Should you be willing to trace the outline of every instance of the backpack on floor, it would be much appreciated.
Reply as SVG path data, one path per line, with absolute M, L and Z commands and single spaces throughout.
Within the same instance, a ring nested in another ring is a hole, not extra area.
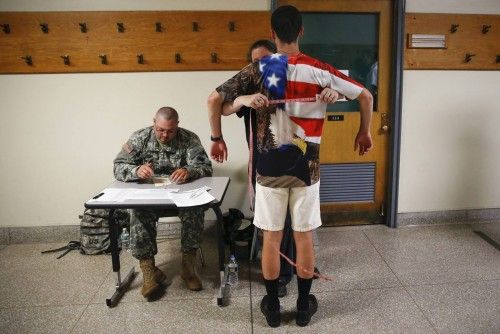
M 109 210 L 105 209 L 85 209 L 83 215 L 80 216 L 81 221 L 80 226 L 80 240 L 81 244 L 80 253 L 88 255 L 95 255 L 109 252 L 110 241 L 109 240 L 109 226 L 108 224 Z M 129 228 L 129 215 L 127 210 L 115 210 L 114 217 L 116 223 L 120 224 L 120 230 L 124 227 Z
M 253 236 L 254 230 L 254 226 L 252 223 L 252 219 L 245 218 L 243 214 L 240 210 L 234 208 L 230 208 L 229 211 L 223 214 L 224 232 L 224 238 L 227 244 L 230 244 L 236 242 L 247 242 L 251 241 Z

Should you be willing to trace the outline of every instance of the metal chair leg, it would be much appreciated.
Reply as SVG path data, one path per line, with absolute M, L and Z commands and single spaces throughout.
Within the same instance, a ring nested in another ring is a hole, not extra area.
M 256 246 L 258 235 L 258 228 L 256 227 L 255 226 L 252 241 L 251 248 L 249 256 L 249 260 L 252 261 L 254 260 L 254 257 L 256 257 L 256 251 L 257 253 Z
M 202 267 L 204 268 L 206 265 L 205 259 L 203 254 L 202 247 L 197 248 L 199 249 L 199 253 Z

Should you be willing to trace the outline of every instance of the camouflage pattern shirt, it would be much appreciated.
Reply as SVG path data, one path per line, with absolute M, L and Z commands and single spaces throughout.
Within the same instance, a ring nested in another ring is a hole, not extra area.
M 179 168 L 185 168 L 188 172 L 188 180 L 193 180 L 202 177 L 212 175 L 212 165 L 204 149 L 198 136 L 194 133 L 190 131 L 179 127 L 176 135 L 169 143 L 159 145 L 152 126 L 134 132 L 126 143 L 122 146 L 122 150 L 118 154 L 114 161 L 114 176 L 119 181 L 135 181 L 139 180 L 136 173 L 139 166 L 148 163 L 152 163 L 155 176 L 166 176 L 171 174 L 175 170 Z

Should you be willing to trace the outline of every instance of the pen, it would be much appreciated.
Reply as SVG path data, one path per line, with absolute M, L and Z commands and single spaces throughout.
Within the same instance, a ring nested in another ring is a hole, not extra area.
M 104 192 L 101 193 L 93 197 L 93 199 L 96 199 L 102 196 L 103 194 L 104 196 Z

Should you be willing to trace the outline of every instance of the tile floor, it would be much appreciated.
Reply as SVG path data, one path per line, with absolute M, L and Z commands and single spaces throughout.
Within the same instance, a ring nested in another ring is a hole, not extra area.
M 185 290 L 178 273 L 180 265 L 179 240 L 162 240 L 159 244 L 160 253 L 157 258 L 157 264 L 169 277 L 165 293 L 156 302 L 146 302 L 140 294 L 141 274 L 136 278 L 131 288 L 117 307 L 110 309 L 105 304 L 105 298 L 110 296 L 114 283 L 109 256 L 84 256 L 73 251 L 58 261 L 55 254 L 39 254 L 42 250 L 59 247 L 62 243 L 47 243 L 0 245 L 0 333 L 269 333 L 273 332 L 300 333 L 500 333 L 500 252 L 473 232 L 478 229 L 500 244 L 500 223 L 406 227 L 391 229 L 381 226 L 342 227 L 320 229 L 318 235 L 320 244 L 317 255 L 317 265 L 323 273 L 333 276 L 333 282 L 314 281 L 312 292 L 318 297 L 320 308 L 308 327 L 300 328 L 295 325 L 294 312 L 297 289 L 294 280 L 289 286 L 289 295 L 281 299 L 283 314 L 282 326 L 277 329 L 269 328 L 260 312 L 259 304 L 265 290 L 261 283 L 258 264 L 251 266 L 246 262 L 240 262 L 240 285 L 233 292 L 228 306 L 221 308 L 216 305 L 217 259 L 213 225 L 207 227 L 203 249 L 207 264 L 203 273 L 205 290 L 197 293 Z M 123 271 L 138 263 L 126 252 L 122 257 Z

